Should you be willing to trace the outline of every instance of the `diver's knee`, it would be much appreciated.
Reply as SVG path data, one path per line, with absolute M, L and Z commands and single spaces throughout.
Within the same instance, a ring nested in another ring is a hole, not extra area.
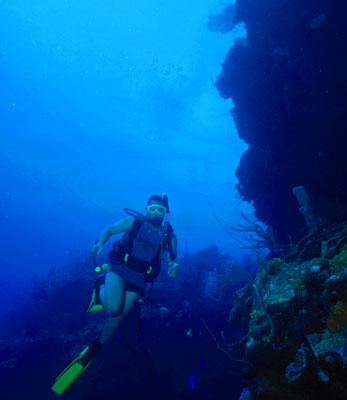
M 105 310 L 107 314 L 109 314 L 110 317 L 118 317 L 123 314 L 123 308 L 121 304 L 120 306 L 117 304 L 105 304 Z
M 111 315 L 119 313 L 121 313 L 122 309 L 122 307 L 117 304 L 108 303 L 107 305 L 106 303 L 104 308 L 106 312 L 107 313 Z

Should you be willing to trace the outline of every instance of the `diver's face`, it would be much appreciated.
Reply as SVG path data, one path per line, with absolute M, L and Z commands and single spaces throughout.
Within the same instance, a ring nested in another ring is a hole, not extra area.
M 166 207 L 162 204 L 153 200 L 146 207 L 148 221 L 153 225 L 157 227 L 161 225 L 165 217 L 166 209 Z

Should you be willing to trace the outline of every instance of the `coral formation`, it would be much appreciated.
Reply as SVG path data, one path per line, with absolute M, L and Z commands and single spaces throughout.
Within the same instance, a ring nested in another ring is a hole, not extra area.
M 243 328 L 244 335 L 235 346 L 251 363 L 245 375 L 246 381 L 250 384 L 256 382 L 261 388 L 262 398 L 269 399 L 278 397 L 278 381 L 283 379 L 282 388 L 287 394 L 288 399 L 303 399 L 308 385 L 311 387 L 309 395 L 311 399 L 322 394 L 343 400 L 347 394 L 346 376 L 347 368 L 347 303 L 345 299 L 347 292 L 345 269 L 337 275 L 332 275 L 336 267 L 340 272 L 344 264 L 346 249 L 344 245 L 346 224 L 340 223 L 338 230 L 335 224 L 329 228 L 325 228 L 324 235 L 318 232 L 310 236 L 309 243 L 313 248 L 324 249 L 325 257 L 315 257 L 303 260 L 301 243 L 292 249 L 290 257 L 263 260 L 254 281 L 234 294 L 234 306 L 230 313 L 230 323 L 238 322 Z M 329 242 L 328 248 L 323 244 Z M 294 253 L 299 259 L 293 258 Z M 278 377 L 281 370 L 282 376 Z
M 327 321 L 327 326 L 328 330 L 332 332 L 336 332 L 342 329 L 343 328 L 347 328 L 347 303 L 344 302 L 340 300 L 333 306 L 331 308 L 329 317 Z
M 341 252 L 337 254 L 334 258 L 329 261 L 329 263 L 331 266 L 331 272 L 334 274 L 338 274 L 344 270 L 347 266 L 347 245 L 344 245 L 344 246 Z
M 345 131 L 347 114 L 345 110 L 347 57 L 344 51 L 347 27 L 345 20 L 345 3 L 310 0 L 304 1 L 297 0 L 259 1 L 238 0 L 225 8 L 225 12 L 211 21 L 211 27 L 216 32 L 218 21 L 221 33 L 232 29 L 236 23 L 244 22 L 247 32 L 246 45 L 239 43 L 230 48 L 223 64 L 222 72 L 217 78 L 216 85 L 223 98 L 232 98 L 234 106 L 232 112 L 239 136 L 250 146 L 243 155 L 236 173 L 239 180 L 237 188 L 242 198 L 254 205 L 256 218 L 271 227 L 276 242 L 285 244 L 295 242 L 307 233 L 306 221 L 298 211 L 296 199 L 291 193 L 293 186 L 304 186 L 307 190 L 316 215 L 322 216 L 326 226 L 347 218 L 347 182 L 346 178 L 347 160 L 345 152 L 347 138 Z
M 275 254 L 281 254 L 283 251 L 283 249 L 292 247 L 292 245 L 281 245 L 277 243 L 273 234 L 271 227 L 264 228 L 258 223 L 256 223 L 247 218 L 243 212 L 240 213 L 242 217 L 249 225 L 238 224 L 238 227 L 232 227 L 231 229 L 237 232 L 245 232 L 251 235 L 249 235 L 244 237 L 244 240 L 248 241 L 251 245 L 246 247 L 241 247 L 241 249 L 248 249 L 252 250 L 261 249 L 268 249 L 272 255 Z
M 230 327 L 225 317 L 232 304 L 232 296 L 224 296 L 219 303 L 212 301 L 205 291 L 206 274 L 221 266 L 228 268 L 230 257 L 219 253 L 216 245 L 196 253 L 186 254 L 182 258 L 183 271 L 177 278 L 177 284 L 162 274 L 151 292 L 151 296 L 145 304 L 137 304 L 122 322 L 113 340 L 106 344 L 107 349 L 87 372 L 69 394 L 69 398 L 113 398 L 116 389 L 118 400 L 125 400 L 131 398 L 177 399 L 186 398 L 210 398 L 222 400 L 231 396 L 232 392 L 241 392 L 240 366 L 246 365 L 240 357 L 236 357 L 229 345 L 236 330 Z M 33 290 L 20 308 L 8 314 L 0 328 L 0 381 L 3 399 L 22 398 L 24 384 L 27 399 L 49 399 L 54 397 L 49 385 L 64 365 L 78 353 L 87 343 L 100 334 L 107 317 L 104 313 L 84 313 L 85 307 L 91 295 L 95 275 L 93 261 L 82 257 L 73 257 L 76 261 L 50 271 L 46 277 L 36 277 Z M 197 386 L 193 391 L 187 387 L 188 378 L 192 368 L 195 372 Z M 36 380 L 39 375 L 41 384 Z
M 208 279 L 211 285 L 210 290 L 214 294 L 216 302 L 220 302 L 230 288 L 241 283 L 243 284 L 252 280 L 252 275 L 242 268 L 235 263 L 231 262 L 226 263 L 221 265 L 218 271 L 214 272 Z

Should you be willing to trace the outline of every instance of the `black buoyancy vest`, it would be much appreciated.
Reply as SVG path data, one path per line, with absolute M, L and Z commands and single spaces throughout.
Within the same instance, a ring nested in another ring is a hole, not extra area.
M 121 239 L 113 243 L 113 248 L 109 254 L 109 259 L 112 264 L 119 264 L 121 263 L 138 272 L 144 273 L 147 280 L 154 280 L 159 275 L 161 262 L 161 256 L 163 251 L 167 245 L 167 235 L 163 231 L 163 226 L 158 232 L 160 236 L 158 249 L 151 260 L 143 260 L 132 255 L 135 240 L 136 240 L 139 232 L 146 221 L 144 218 L 135 217 L 131 229 L 125 232 Z

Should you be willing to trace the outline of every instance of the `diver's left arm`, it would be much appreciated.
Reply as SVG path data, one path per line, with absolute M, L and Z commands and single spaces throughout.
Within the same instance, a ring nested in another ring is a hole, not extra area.
M 178 259 L 177 258 L 177 239 L 176 235 L 172 232 L 170 239 L 169 252 L 167 253 L 168 263 L 168 272 L 169 276 L 174 277 L 179 273 L 180 269 L 180 264 Z

